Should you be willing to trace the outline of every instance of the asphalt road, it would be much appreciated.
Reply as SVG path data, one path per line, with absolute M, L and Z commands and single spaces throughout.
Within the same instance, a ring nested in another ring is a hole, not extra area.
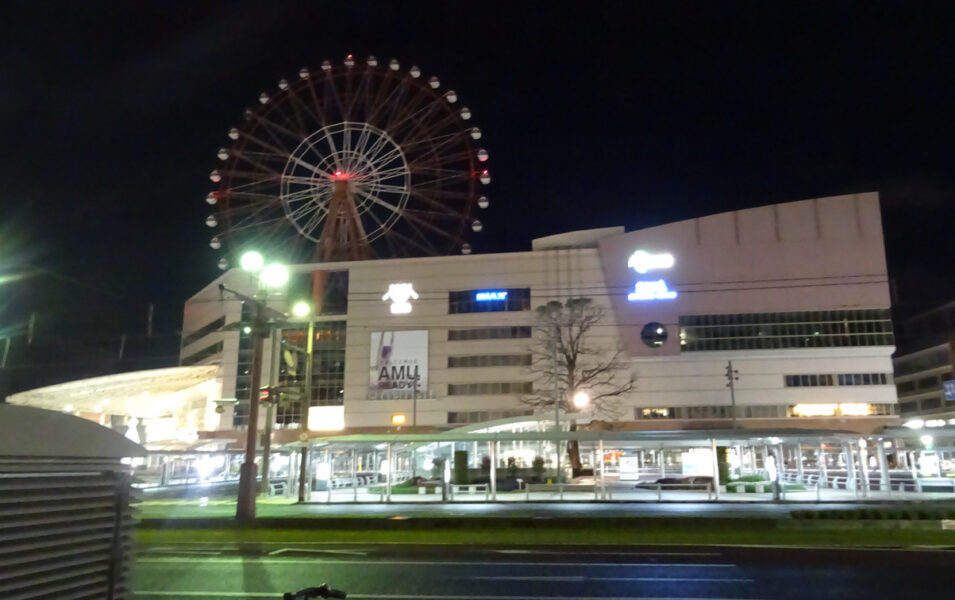
M 141 549 L 132 580 L 135 600 L 281 598 L 281 593 L 324 583 L 345 590 L 353 600 L 548 600 L 554 598 L 585 600 L 639 598 L 666 600 L 701 598 L 730 600 L 831 598 L 836 599 L 926 598 L 947 596 L 947 582 L 955 565 L 955 552 L 935 550 L 887 550 L 672 546 L 626 547 L 519 547 L 499 548 L 450 546 L 289 543 L 234 544 L 200 543 L 149 546 Z

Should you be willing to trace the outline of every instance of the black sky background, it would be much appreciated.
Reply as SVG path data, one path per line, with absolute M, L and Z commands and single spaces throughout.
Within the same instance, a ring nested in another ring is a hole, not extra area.
M 37 331 L 77 337 L 145 331 L 146 305 L 156 303 L 156 330 L 174 334 L 181 324 L 182 302 L 219 274 L 204 223 L 216 151 L 261 91 L 273 91 L 279 78 L 351 53 L 414 63 L 457 91 L 483 132 L 493 178 L 483 234 L 471 240 L 478 252 L 529 249 L 531 238 L 576 229 L 624 224 L 628 230 L 734 209 L 852 192 L 881 191 L 891 277 L 896 279 L 900 312 L 905 315 L 955 298 L 955 257 L 950 239 L 955 220 L 955 180 L 952 157 L 955 101 L 955 24 L 944 3 L 584 2 L 133 2 L 6 2 L 0 27 L 0 278 L 0 330 L 13 331 L 36 311 Z

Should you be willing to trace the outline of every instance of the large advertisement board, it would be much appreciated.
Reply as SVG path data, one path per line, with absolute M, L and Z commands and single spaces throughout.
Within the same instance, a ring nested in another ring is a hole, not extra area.
M 427 394 L 428 384 L 428 330 L 423 330 L 371 332 L 371 341 L 369 384 L 369 397 L 375 399 L 395 399 L 410 398 L 416 393 L 422 397 Z

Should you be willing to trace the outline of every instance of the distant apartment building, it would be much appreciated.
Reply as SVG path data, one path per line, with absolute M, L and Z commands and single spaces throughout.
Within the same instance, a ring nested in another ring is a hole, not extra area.
M 924 421 L 940 426 L 940 421 L 955 419 L 955 368 L 955 302 L 951 302 L 904 320 L 898 324 L 898 351 L 893 360 L 900 415 L 903 422 Z

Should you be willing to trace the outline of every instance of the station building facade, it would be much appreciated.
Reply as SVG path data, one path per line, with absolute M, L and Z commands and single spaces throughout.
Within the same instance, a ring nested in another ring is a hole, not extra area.
M 536 308 L 552 300 L 587 297 L 605 312 L 587 344 L 609 354 L 622 348 L 626 367 L 618 376 L 634 380 L 634 390 L 622 398 L 611 428 L 664 430 L 731 427 L 734 418 L 744 428 L 798 427 L 872 432 L 898 422 L 891 356 L 894 350 L 889 291 L 878 194 L 866 193 L 793 202 L 711 215 L 630 232 L 620 227 L 572 232 L 534 240 L 528 252 L 295 265 L 289 290 L 267 296 L 268 306 L 287 313 L 293 300 L 309 299 L 316 277 L 324 281 L 323 309 L 314 321 L 312 393 L 309 400 L 290 396 L 275 409 L 275 428 L 344 429 L 354 432 L 393 431 L 392 416 L 404 415 L 406 427 L 447 429 L 465 424 L 533 415 L 521 398 L 544 386 L 531 367 Z M 222 395 L 219 429 L 241 429 L 246 421 L 253 340 L 245 330 L 254 308 L 220 289 L 220 285 L 252 297 L 258 286 L 248 274 L 233 268 L 185 302 L 181 365 L 218 365 Z M 266 341 L 262 381 L 289 391 L 303 384 L 308 322 L 290 317 Z M 605 418 L 585 412 L 573 416 L 579 421 Z M 731 395 L 727 373 L 730 362 L 736 377 Z

